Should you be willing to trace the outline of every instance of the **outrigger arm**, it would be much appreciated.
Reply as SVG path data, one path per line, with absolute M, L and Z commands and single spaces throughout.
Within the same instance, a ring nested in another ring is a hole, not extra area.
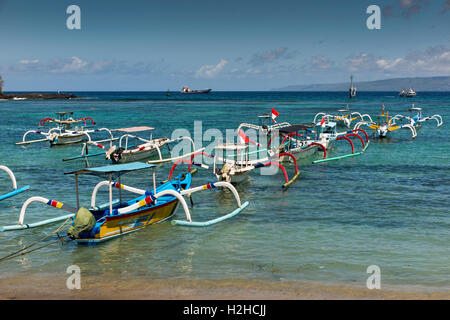
M 117 209 L 118 213 L 123 214 L 135 210 L 152 202 L 156 202 L 158 198 L 167 195 L 171 195 L 175 197 L 180 201 L 186 216 L 186 221 L 178 220 L 173 220 L 171 224 L 175 225 L 176 224 L 186 226 L 205 227 L 217 223 L 234 216 L 247 207 L 249 203 L 248 201 L 242 204 L 238 192 L 231 183 L 219 181 L 177 192 L 173 190 L 165 190 L 158 193 L 154 196 L 150 195 L 142 200 L 134 204 L 124 208 Z M 238 207 L 238 208 L 231 213 L 223 216 L 219 218 L 203 222 L 193 222 L 191 216 L 188 206 L 183 196 L 185 195 L 189 196 L 194 193 L 205 190 L 212 189 L 219 187 L 224 187 L 229 189 L 235 197 Z M 146 195 L 146 190 L 135 188 L 115 182 L 110 182 L 105 180 L 96 185 L 92 194 L 91 201 L 91 207 L 95 208 L 96 195 L 101 186 L 109 186 L 124 190 L 141 195 Z
M 16 179 L 13 173 L 8 167 L 1 165 L 0 166 L 0 170 L 2 170 L 6 172 L 9 176 L 11 180 L 12 184 L 12 186 L 14 190 L 6 194 L 2 195 L 0 195 L 0 201 L 11 197 L 16 195 L 29 189 L 31 187 L 28 185 L 18 189 Z

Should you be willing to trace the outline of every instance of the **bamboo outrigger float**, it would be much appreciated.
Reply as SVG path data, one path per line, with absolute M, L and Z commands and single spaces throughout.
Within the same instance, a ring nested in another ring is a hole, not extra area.
M 93 244 L 141 229 L 146 226 L 165 221 L 172 217 L 180 203 L 186 216 L 186 221 L 180 220 L 172 221 L 172 224 L 188 226 L 209 226 L 233 217 L 248 206 L 248 201 L 242 204 L 237 190 L 228 182 L 217 182 L 191 188 L 191 173 L 186 172 L 157 186 L 155 172 L 156 166 L 139 162 L 115 165 L 84 169 L 67 173 L 75 176 L 77 207 L 71 207 L 61 202 L 40 197 L 31 197 L 24 203 L 20 212 L 18 225 L 1 227 L 0 231 L 18 230 L 41 226 L 68 219 L 73 219 L 73 224 L 68 230 L 68 236 L 80 243 Z M 215 189 L 219 187 L 228 188 L 235 197 L 238 208 L 226 215 L 203 222 L 194 222 L 184 197 L 203 190 Z M 24 221 L 27 208 L 32 202 L 40 202 L 56 208 L 70 212 L 70 214 L 25 225 Z M 90 209 L 80 207 L 78 191 L 78 179 L 79 175 L 91 175 L 109 178 L 98 183 L 93 190 Z M 121 184 L 120 178 L 123 174 L 144 169 L 153 169 L 153 189 L 149 190 L 140 189 Z M 103 186 L 107 186 L 109 190 L 109 202 L 101 206 L 96 206 L 96 197 L 98 190 Z M 137 194 L 136 198 L 126 201 L 122 201 L 122 190 Z M 119 189 L 119 200 L 113 200 L 113 188 Z M 118 178 L 118 182 L 114 182 L 112 178 Z
M 0 169 L 1 171 L 5 171 L 9 176 L 11 180 L 13 189 L 14 190 L 10 192 L 2 195 L 0 195 L 0 201 L 1 201 L 14 196 L 23 192 L 29 189 L 30 187 L 29 185 L 19 188 L 18 189 L 16 179 L 13 173 L 8 167 L 1 165 L 0 164 Z
M 16 145 L 22 145 L 43 142 L 49 142 L 50 146 L 80 143 L 87 140 L 91 140 L 90 134 L 103 131 L 107 132 L 112 140 L 112 133 L 106 128 L 94 129 L 95 124 L 94 120 L 90 117 L 81 118 L 77 119 L 73 119 L 73 112 L 69 111 L 55 113 L 57 114 L 57 119 L 53 118 L 45 118 L 40 120 L 38 130 L 28 130 L 23 136 L 21 142 L 17 142 Z M 32 134 L 37 134 L 45 137 L 41 139 L 27 140 L 27 136 Z M 50 128 L 48 131 L 42 130 L 44 128 L 46 123 L 55 123 L 57 127 Z M 88 126 L 86 121 L 90 121 L 93 125 Z

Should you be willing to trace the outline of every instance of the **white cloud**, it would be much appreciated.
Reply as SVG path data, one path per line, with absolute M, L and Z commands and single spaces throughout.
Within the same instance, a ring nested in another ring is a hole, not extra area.
M 395 57 L 390 59 L 379 57 L 365 53 L 355 56 L 349 57 L 342 65 L 343 67 L 352 72 L 361 71 L 379 72 L 385 74 L 396 76 L 411 76 L 415 75 L 419 76 L 436 75 L 446 75 L 450 74 L 450 49 L 444 46 L 434 46 L 422 51 L 415 51 L 410 53 L 403 57 Z
M 61 65 L 58 66 L 54 69 L 50 72 L 61 73 L 80 72 L 84 72 L 88 71 L 87 66 L 88 66 L 88 62 L 79 58 L 80 57 L 73 56 L 70 60 L 66 62 L 66 61 Z
M 18 63 L 23 64 L 30 64 L 39 63 L 39 60 L 37 59 L 33 59 L 35 60 L 22 60 Z
M 316 55 L 311 58 L 310 64 L 314 67 L 322 70 L 326 70 L 331 68 L 334 64 L 334 62 L 327 58 L 321 55 Z
M 261 53 L 255 53 L 247 63 L 253 66 L 261 66 L 265 64 L 274 62 L 278 60 L 283 60 L 290 59 L 294 58 L 297 53 L 296 51 L 289 51 L 288 48 L 284 47 L 280 47 L 272 50 L 268 50 Z
M 227 60 L 223 59 L 221 59 L 219 63 L 216 65 L 204 65 L 197 70 L 195 76 L 197 78 L 213 78 L 220 73 L 225 66 L 228 62 Z

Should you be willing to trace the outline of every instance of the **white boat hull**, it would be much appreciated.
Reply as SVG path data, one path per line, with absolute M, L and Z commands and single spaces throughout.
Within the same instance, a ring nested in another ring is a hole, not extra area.
M 68 144 L 79 143 L 85 140 L 86 138 L 87 137 L 83 134 L 78 134 L 72 135 L 58 135 L 54 140 L 50 140 L 50 145 L 64 145 Z
M 121 155 L 121 159 L 116 163 L 120 163 L 120 164 L 138 161 L 145 160 L 154 156 L 159 155 L 155 147 L 154 149 L 138 151 L 136 152 L 123 152 Z

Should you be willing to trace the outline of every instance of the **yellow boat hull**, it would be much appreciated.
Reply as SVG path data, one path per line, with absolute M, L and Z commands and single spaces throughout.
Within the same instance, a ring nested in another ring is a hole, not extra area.
M 174 214 L 178 204 L 178 200 L 174 200 L 163 205 L 154 207 L 123 215 L 106 217 L 106 221 L 102 224 L 99 231 L 91 238 L 83 238 L 77 239 L 77 242 L 84 243 L 95 243 L 107 240 L 128 233 L 136 231 L 150 225 L 161 222 L 170 218 Z

